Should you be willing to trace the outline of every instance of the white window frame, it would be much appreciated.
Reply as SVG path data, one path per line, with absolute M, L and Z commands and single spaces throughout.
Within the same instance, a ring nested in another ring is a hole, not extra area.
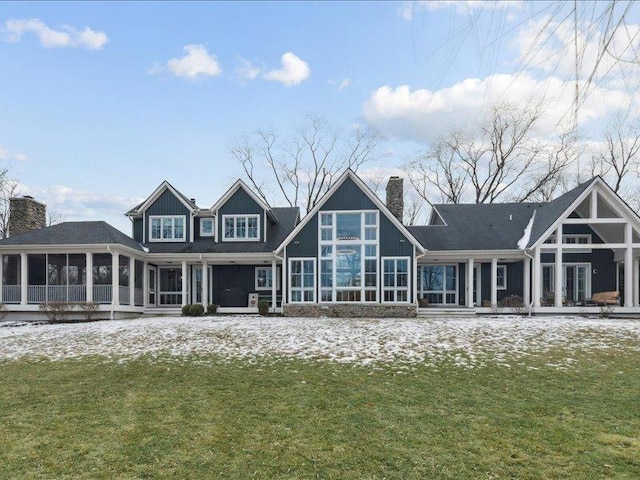
M 577 239 L 581 238 L 585 238 L 588 245 L 592 243 L 592 234 L 562 234 L 562 241 L 563 245 L 571 244 L 569 245 L 580 244 Z M 592 253 L 592 249 L 588 248 L 582 249 L 575 249 L 567 249 L 566 253 Z M 544 244 L 548 245 L 551 244 L 555 244 L 556 235 L 552 234 L 545 240 Z M 570 238 L 576 240 L 570 244 L 567 240 Z
M 260 214 L 234 214 L 232 215 L 223 215 L 221 227 L 222 229 L 222 237 L 223 241 L 232 242 L 261 241 Z M 256 237 L 248 237 L 248 219 L 256 219 L 257 225 L 257 233 Z M 246 222 L 245 227 L 245 237 L 237 237 L 237 219 L 245 219 Z M 234 237 L 227 237 L 226 222 L 227 219 L 233 219 L 234 225 Z
M 386 256 L 387 257 L 381 257 L 381 276 L 382 280 L 381 291 L 381 303 L 401 303 L 403 304 L 410 303 L 411 297 L 411 257 L 405 256 L 396 257 L 394 256 L 390 257 Z M 398 276 L 397 264 L 398 260 L 407 262 L 407 285 L 403 287 L 399 287 L 397 284 L 397 274 Z M 384 282 L 385 270 L 385 261 L 394 261 L 394 269 L 393 273 L 394 277 L 394 287 L 385 286 Z M 397 300 L 399 291 L 406 291 L 406 300 Z M 394 299 L 389 301 L 385 301 L 385 292 L 389 292 L 392 291 Z
M 267 290 L 272 291 L 272 284 L 263 287 L 259 286 L 258 281 L 259 276 L 258 274 L 259 270 L 264 270 L 272 273 L 272 267 L 268 266 L 260 266 L 255 268 L 255 290 Z M 276 290 L 280 290 L 280 267 L 276 267 Z M 268 281 L 268 276 L 267 279 Z M 273 282 L 273 277 L 272 280 Z
M 420 265 L 420 288 L 418 292 L 419 296 L 425 296 L 431 294 L 442 294 L 443 303 L 439 303 L 436 305 L 445 305 L 447 306 L 459 304 L 459 294 L 460 270 L 457 263 L 429 263 Z M 432 266 L 443 267 L 443 290 L 425 290 L 424 280 L 422 270 L 425 267 L 429 267 Z M 455 274 L 455 290 L 446 290 L 447 281 L 446 272 L 446 267 L 453 267 Z M 455 294 L 455 303 L 446 303 L 446 295 Z M 418 275 L 417 271 L 415 275 Z
M 562 262 L 563 276 L 563 283 L 566 283 L 567 273 L 566 274 L 567 267 L 582 267 L 586 269 L 585 299 L 590 298 L 592 294 L 592 264 L 589 262 Z M 544 267 L 551 268 L 550 283 L 555 286 L 555 263 L 541 263 L 540 272 L 541 272 L 540 279 L 540 290 L 544 296 L 544 290 L 543 285 L 544 279 L 542 273 Z M 562 293 L 563 297 L 567 295 L 566 289 L 566 285 L 563 284 L 562 288 L 563 292 Z M 577 276 L 575 280 L 577 283 Z
M 185 215 L 149 215 L 149 242 L 187 242 L 187 223 Z M 166 219 L 172 219 L 172 236 L 169 238 L 164 238 L 163 236 L 164 230 L 163 225 L 163 221 Z M 175 219 L 182 219 L 183 223 L 183 238 L 175 238 Z M 153 238 L 153 230 L 152 226 L 155 219 L 160 220 L 160 238 Z
M 203 237 L 215 237 L 215 231 L 216 225 L 215 218 L 209 217 L 205 217 L 207 218 L 201 218 L 200 221 L 200 236 Z M 211 232 L 209 233 L 203 231 L 203 224 L 206 222 L 211 222 L 212 228 L 211 227 Z
M 496 289 L 499 290 L 507 290 L 507 265 L 503 264 L 501 265 L 497 265 L 496 274 Z M 503 274 L 502 276 L 503 280 L 503 284 L 502 285 L 498 284 L 498 277 L 499 279 L 498 272 L 499 270 L 503 270 Z
M 328 304 L 340 303 L 351 304 L 358 303 L 369 304 L 380 303 L 381 288 L 380 257 L 380 211 L 372 208 L 367 210 L 328 210 L 318 212 L 318 261 L 331 260 L 332 264 L 332 287 L 322 287 L 322 279 L 321 262 L 317 267 L 318 302 Z M 336 287 L 337 273 L 336 269 L 338 249 L 342 245 L 359 245 L 361 256 L 361 285 L 357 287 Z M 337 239 L 337 216 L 341 214 L 361 214 L 361 226 L 360 239 Z M 366 260 L 376 260 L 376 287 L 371 287 L 366 286 Z M 345 292 L 349 291 L 360 292 L 360 301 L 337 301 L 338 291 Z M 374 239 L 365 240 L 367 229 L 375 228 L 376 234 Z M 366 256 L 366 246 L 376 246 L 376 256 Z M 375 214 L 375 224 L 366 225 L 366 214 Z M 332 246 L 332 252 L 330 256 L 322 256 L 322 248 Z M 322 300 L 322 292 L 331 290 L 331 300 Z M 323 216 L 331 216 L 331 225 L 322 225 Z M 322 240 L 322 230 L 331 231 L 331 238 Z M 376 299 L 370 301 L 366 300 L 367 292 L 375 292 Z
M 316 303 L 317 291 L 316 287 L 317 281 L 317 259 L 314 257 L 295 257 L 288 260 L 288 294 L 289 302 L 297 304 L 304 303 Z M 312 261 L 314 271 L 313 273 L 314 285 L 310 287 L 304 284 L 304 275 L 305 277 L 304 268 L 302 271 L 302 287 L 292 287 L 292 263 L 297 261 L 302 262 L 303 266 L 305 261 Z M 295 291 L 301 291 L 301 301 L 294 301 L 292 294 Z M 312 300 L 304 301 L 304 291 L 312 291 Z

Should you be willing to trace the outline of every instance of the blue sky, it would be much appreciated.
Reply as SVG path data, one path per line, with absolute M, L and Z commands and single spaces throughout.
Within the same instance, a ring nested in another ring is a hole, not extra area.
M 367 123 L 379 129 L 385 138 L 373 167 L 393 171 L 445 129 L 480 117 L 493 101 L 521 99 L 533 92 L 546 92 L 553 106 L 547 126 L 551 131 L 569 107 L 572 84 L 561 34 L 542 51 L 526 54 L 528 45 L 545 16 L 554 13 L 553 4 L 512 2 L 415 2 L 273 2 L 209 3 L 129 2 L 9 3 L 0 5 L 0 162 L 20 184 L 23 193 L 32 194 L 69 220 L 104 219 L 129 234 L 130 224 L 123 214 L 166 179 L 201 206 L 210 206 L 241 173 L 227 152 L 235 137 L 268 127 L 287 134 L 310 112 L 346 128 L 355 123 Z M 584 104 L 584 132 L 624 105 L 638 107 L 627 92 L 638 85 L 636 77 L 625 74 L 594 92 Z

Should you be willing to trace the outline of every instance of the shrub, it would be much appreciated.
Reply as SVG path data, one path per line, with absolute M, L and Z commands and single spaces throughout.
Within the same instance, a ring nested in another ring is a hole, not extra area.
M 207 314 L 209 315 L 213 315 L 217 313 L 217 311 L 218 305 L 214 304 L 209 304 L 207 307 Z
M 517 314 L 521 314 L 525 311 L 522 297 L 515 295 L 510 295 L 505 297 L 498 302 L 498 307 L 503 308 L 510 308 L 513 312 Z
M 47 303 L 43 303 L 39 305 L 39 310 L 45 314 L 49 321 L 58 321 L 62 322 L 67 320 L 69 314 L 73 309 L 75 305 L 65 302 L 51 302 Z
M 188 316 L 190 315 L 190 311 L 191 305 L 187 304 L 187 305 L 182 306 L 182 316 Z
M 266 300 L 259 300 L 258 305 L 258 310 L 260 315 L 267 315 L 269 310 L 269 302 Z
M 78 308 L 82 313 L 86 321 L 90 321 L 94 320 L 94 316 L 99 310 L 99 304 L 95 302 L 88 302 L 82 303 L 77 304 Z
M 189 311 L 189 315 L 192 316 L 202 316 L 204 313 L 204 309 L 203 305 L 199 304 L 194 304 L 190 306 Z

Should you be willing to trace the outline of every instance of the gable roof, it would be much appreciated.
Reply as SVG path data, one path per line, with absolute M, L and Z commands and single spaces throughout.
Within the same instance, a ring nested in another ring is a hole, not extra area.
M 46 246 L 69 245 L 110 245 L 119 244 L 141 252 L 144 251 L 140 244 L 116 228 L 103 221 L 81 221 L 77 222 L 65 222 L 41 229 L 10 237 L 0 240 L 0 247 L 9 246 Z
M 421 244 L 413 235 L 389 210 L 386 206 L 357 175 L 353 170 L 347 169 L 337 180 L 333 185 L 322 197 L 297 225 L 293 231 L 286 237 L 274 251 L 278 254 L 305 226 L 348 178 L 352 180 L 360 189 L 391 222 L 395 227 L 399 229 L 404 236 L 417 248 L 420 253 L 424 253 L 424 249 Z
M 274 222 L 277 223 L 278 221 L 277 217 L 270 206 L 263 200 L 259 197 L 246 185 L 242 179 L 238 179 L 211 208 L 211 212 L 217 214 L 217 212 L 239 189 L 243 189 L 262 209 L 264 209 Z
M 460 250 L 506 250 L 517 249 L 517 243 L 522 237 L 525 229 L 533 213 L 540 205 L 535 203 L 497 203 L 495 204 L 444 204 L 434 206 L 445 225 L 412 226 L 408 228 L 427 250 L 439 251 Z
M 193 213 L 197 212 L 198 208 L 196 204 L 170 184 L 169 182 L 165 180 L 161 183 L 147 199 L 132 209 L 125 213 L 126 216 L 139 216 L 150 206 L 156 201 L 165 190 L 169 190 L 176 198 L 181 201 L 187 209 Z

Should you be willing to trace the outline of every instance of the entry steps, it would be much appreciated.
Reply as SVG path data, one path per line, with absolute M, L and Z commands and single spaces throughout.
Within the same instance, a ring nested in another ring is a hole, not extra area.
M 433 307 L 429 308 L 418 308 L 417 318 L 451 317 L 461 317 L 476 316 L 476 311 L 473 309 L 462 307 Z

